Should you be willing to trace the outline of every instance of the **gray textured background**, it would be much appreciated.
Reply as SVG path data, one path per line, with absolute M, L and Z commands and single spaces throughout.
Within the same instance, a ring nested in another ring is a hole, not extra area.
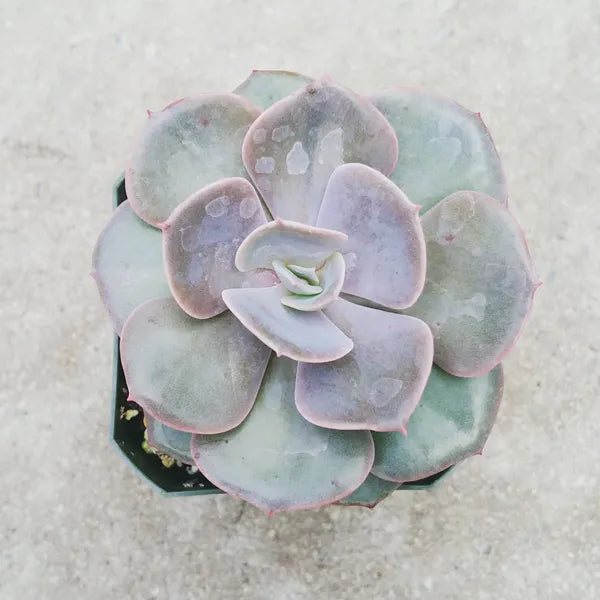
M 598 212 L 600 84 L 600 6 L 596 0 L 424 1 L 275 0 L 271 2 L 179 0 L 169 1 L 1 0 L 0 5 L 0 314 L 2 331 L 0 353 L 0 600 L 141 599 L 424 599 L 446 600 L 597 599 L 600 595 L 599 339 Z M 145 117 L 145 111 L 192 92 L 230 90 L 254 68 L 286 68 L 316 75 L 325 72 L 361 92 L 401 83 L 427 86 L 481 112 L 494 136 L 510 179 L 512 208 L 525 229 L 543 286 L 537 295 L 534 315 L 523 338 L 506 363 L 507 387 L 499 418 L 482 458 L 472 458 L 432 493 L 398 493 L 375 510 L 331 508 L 271 517 L 226 497 L 165 500 L 138 479 L 108 444 L 112 336 L 89 274 L 91 245 L 110 212 L 110 188 Z

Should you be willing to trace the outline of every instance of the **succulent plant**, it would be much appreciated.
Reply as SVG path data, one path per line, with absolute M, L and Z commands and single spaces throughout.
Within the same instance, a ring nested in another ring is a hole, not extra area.
M 317 80 L 287 71 L 255 71 L 234 93 L 200 95 L 179 100 L 149 116 L 126 172 L 127 201 L 117 208 L 100 235 L 93 254 L 93 270 L 101 296 L 119 337 L 130 398 L 144 410 L 150 445 L 180 461 L 195 464 L 214 485 L 271 513 L 335 503 L 372 506 L 400 485 L 437 473 L 481 450 L 493 425 L 503 389 L 501 362 L 523 329 L 537 284 L 523 234 L 507 208 L 507 185 L 496 149 L 481 117 L 444 98 L 406 87 L 364 98 L 325 77 Z

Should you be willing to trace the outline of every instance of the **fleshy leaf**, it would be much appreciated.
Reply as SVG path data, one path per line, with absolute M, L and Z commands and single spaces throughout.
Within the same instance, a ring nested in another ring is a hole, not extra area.
M 244 98 L 230 94 L 213 94 L 185 98 L 168 106 L 163 111 L 151 112 L 126 173 L 127 194 L 136 213 L 147 222 L 157 226 L 164 223 L 174 209 L 196 191 L 225 177 L 246 177 L 246 172 L 241 159 L 241 144 L 247 129 L 260 113 L 260 109 Z
M 368 429 L 376 431 L 403 430 L 423 392 L 431 369 L 433 352 L 433 340 L 428 326 L 418 319 L 362 306 L 339 299 L 323 311 L 355 343 L 352 352 L 333 363 L 299 365 L 296 386 L 296 404 L 299 411 L 306 419 L 318 426 L 337 429 Z
M 343 288 L 344 292 L 373 301 L 377 304 L 395 309 L 401 309 L 413 304 L 423 289 L 426 264 L 425 245 L 417 207 L 413 205 L 401 190 L 378 171 L 362 164 L 347 164 L 336 169 L 329 180 L 317 222 L 318 226 L 343 231 L 348 234 L 348 240 L 341 249 L 346 259 L 347 271 Z
M 399 152 L 397 165 L 390 177 L 408 196 L 412 202 L 422 205 L 424 213 L 448 195 L 459 190 L 475 190 L 491 196 L 506 204 L 507 199 L 507 185 L 499 157 L 491 137 L 479 114 L 470 111 L 449 99 L 412 88 L 398 88 L 392 91 L 375 95 L 371 99 L 393 127 L 398 138 Z
M 366 479 L 354 492 L 338 501 L 337 503 L 341 505 L 352 506 L 360 506 L 374 508 L 380 502 L 388 496 L 400 486 L 400 483 L 384 480 L 379 478 L 370 473 Z
M 319 279 L 316 273 L 316 267 L 304 267 L 290 264 L 286 266 L 288 269 L 300 277 L 304 279 L 310 283 L 316 285 L 319 283 Z
M 277 260 L 307 267 L 319 266 L 348 240 L 346 234 L 340 232 L 302 224 L 295 222 L 277 219 L 258 228 L 246 237 L 239 247 L 234 263 L 241 272 L 259 268 L 272 268 L 273 261 Z
M 312 81 L 312 78 L 306 76 L 295 72 L 276 70 L 253 70 L 249 77 L 234 90 L 234 93 L 243 96 L 264 110 L 276 102 L 291 94 Z
M 155 419 L 148 414 L 144 414 L 144 419 L 148 434 L 148 444 L 160 452 L 167 454 L 183 463 L 193 465 L 194 463 L 191 453 L 191 433 L 175 429 Z
M 278 285 L 273 287 L 263 288 L 232 289 L 223 291 L 223 298 L 227 306 L 240 321 L 246 327 L 264 343 L 276 352 L 278 356 L 282 355 L 303 362 L 317 363 L 337 360 L 352 350 L 353 345 L 352 340 L 347 337 L 320 311 L 302 312 L 287 307 L 282 304 L 281 299 L 287 292 L 283 285 Z
M 164 252 L 166 273 L 172 293 L 179 304 L 189 315 L 198 318 L 209 318 L 227 309 L 220 295 L 224 289 L 249 285 L 273 284 L 275 280 L 271 273 L 257 272 L 243 275 L 235 266 L 235 254 L 243 239 L 253 230 L 267 222 L 255 190 L 247 180 L 239 178 L 228 178 L 206 187 L 193 195 L 175 209 L 164 225 Z
M 471 377 L 485 373 L 498 364 L 513 346 L 524 326 L 537 284 L 528 250 L 521 230 L 507 209 L 494 199 L 479 193 L 463 191 L 449 196 L 422 217 L 422 221 L 427 247 L 427 276 L 424 291 L 415 305 L 404 312 L 425 320 L 432 330 L 435 342 L 434 362 L 448 372 L 458 376 Z
M 199 433 L 217 433 L 236 427 L 247 415 L 253 404 L 271 352 L 254 336 L 247 331 L 231 313 L 227 312 L 207 320 L 197 320 L 184 313 L 174 299 L 149 300 L 134 311 L 124 326 L 121 342 L 121 355 L 131 400 L 141 405 L 145 412 L 175 429 Z
M 373 433 L 377 453 L 372 471 L 376 476 L 396 482 L 413 481 L 428 477 L 474 454 L 480 453 L 495 421 L 503 390 L 503 377 L 501 365 L 482 376 L 471 378 L 461 378 L 453 376 L 434 366 L 422 398 L 408 423 L 406 435 L 396 432 Z
M 164 272 L 162 253 L 162 236 L 160 231 L 150 226 L 139 218 L 132 210 L 129 201 L 124 201 L 113 213 L 99 236 L 93 253 L 92 264 L 92 274 L 96 281 L 102 300 L 111 319 L 116 332 L 119 336 L 124 323 L 133 310 L 146 300 L 165 297 L 171 295 Z
M 275 260 L 273 263 L 273 267 L 275 272 L 282 283 L 289 291 L 295 294 L 299 294 L 304 296 L 318 294 L 324 289 L 320 286 L 311 284 L 287 268 L 283 261 Z
M 361 484 L 367 476 L 373 460 L 372 435 L 366 431 L 345 432 L 322 429 L 307 422 L 297 412 L 294 405 L 294 387 L 296 364 L 288 359 L 273 358 L 268 368 L 254 407 L 243 423 L 237 429 L 215 436 L 194 435 L 192 439 L 192 455 L 202 473 L 217 486 L 233 496 L 239 497 L 273 514 L 278 511 L 314 508 L 334 502 L 347 495 Z
M 346 162 L 358 162 L 370 165 L 385 174 L 389 174 L 395 166 L 397 157 L 397 142 L 391 126 L 372 103 L 341 86 L 323 78 L 310 84 L 270 107 L 254 122 L 244 140 L 243 149 L 244 164 L 273 216 L 309 224 L 315 223 L 327 181 L 334 169 Z
M 293 294 L 282 297 L 281 302 L 285 305 L 291 308 L 302 311 L 313 311 L 322 309 L 335 300 L 339 295 L 344 282 L 345 272 L 345 262 L 343 257 L 338 251 L 332 255 L 318 271 L 317 276 L 322 290 L 319 294 L 311 296 L 304 296 Z

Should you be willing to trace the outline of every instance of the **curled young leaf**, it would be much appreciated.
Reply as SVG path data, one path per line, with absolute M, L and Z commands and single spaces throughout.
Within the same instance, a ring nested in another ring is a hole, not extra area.
M 291 308 L 302 311 L 311 311 L 320 310 L 326 307 L 338 298 L 343 286 L 345 274 L 345 262 L 342 255 L 338 251 L 329 258 L 319 270 L 315 272 L 315 277 L 318 281 L 322 290 L 315 295 L 305 295 L 291 294 L 282 297 L 281 302 L 285 305 Z
M 316 363 L 333 361 L 350 352 L 353 346 L 352 340 L 342 333 L 321 311 L 303 312 L 282 305 L 282 297 L 288 294 L 283 284 L 268 288 L 240 289 L 225 290 L 222 295 L 226 305 L 241 322 L 246 327 L 265 344 L 276 352 L 278 356 L 285 356 L 298 361 Z
M 239 247 L 235 259 L 235 264 L 240 271 L 247 271 L 259 268 L 272 268 L 273 262 L 279 260 L 286 264 L 292 264 L 304 267 L 320 267 L 324 261 L 340 248 L 347 241 L 347 235 L 341 232 L 312 226 L 281 219 L 277 219 L 258 228 L 246 237 Z

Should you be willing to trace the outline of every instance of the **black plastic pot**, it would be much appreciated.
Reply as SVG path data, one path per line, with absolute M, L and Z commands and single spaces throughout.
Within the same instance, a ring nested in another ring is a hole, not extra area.
M 146 452 L 143 447 L 144 433 L 143 415 L 140 407 L 128 401 L 128 390 L 120 358 L 119 345 L 119 338 L 115 335 L 112 411 L 112 438 L 116 446 L 136 472 L 162 493 L 171 496 L 224 493 L 199 472 L 185 466 L 177 466 L 165 467 L 157 455 Z M 417 490 L 430 489 L 453 468 L 451 467 L 429 477 L 401 485 L 398 490 Z M 126 195 L 124 181 L 121 176 L 113 188 L 113 207 L 117 206 L 126 200 Z M 133 409 L 139 411 L 137 415 L 129 419 L 125 418 L 128 411 Z

